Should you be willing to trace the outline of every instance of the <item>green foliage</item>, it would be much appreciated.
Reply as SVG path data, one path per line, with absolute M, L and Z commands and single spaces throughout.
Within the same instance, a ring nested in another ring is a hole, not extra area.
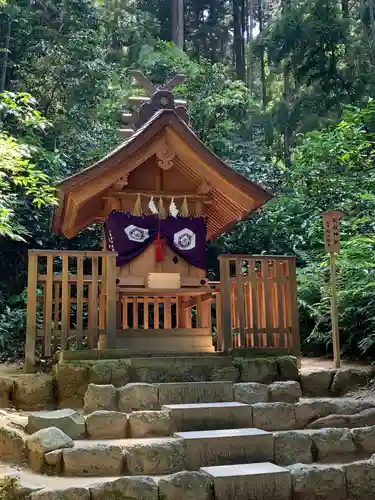
M 265 208 L 208 246 L 209 274 L 217 279 L 217 253 L 224 252 L 293 254 L 297 256 L 301 323 L 305 352 L 322 353 L 331 350 L 329 314 L 329 274 L 323 247 L 321 211 L 335 208 L 346 212 L 342 225 L 343 248 L 338 263 L 340 322 L 344 352 L 349 355 L 374 355 L 375 327 L 371 312 L 375 295 L 373 281 L 375 200 L 374 171 L 375 104 L 367 97 L 374 94 L 375 57 L 371 8 L 370 3 L 327 0 L 284 2 L 229 2 L 225 0 L 185 0 L 185 52 L 171 44 L 171 0 L 50 0 L 39 2 L 0 0 L 0 88 L 9 89 L 0 96 L 0 280 L 0 349 L 11 352 L 20 344 L 25 318 L 26 253 L 28 248 L 99 249 L 101 229 L 94 226 L 69 242 L 49 233 L 50 208 L 55 203 L 51 185 L 98 160 L 118 143 L 119 111 L 123 108 L 126 97 L 138 90 L 132 89 L 128 69 L 140 69 L 156 84 L 162 84 L 177 73 L 184 73 L 187 81 L 175 90 L 176 96 L 187 99 L 191 124 L 200 139 L 237 170 L 277 195 Z
M 27 94 L 21 94 L 5 93 L 0 95 L 0 114 L 4 129 L 9 130 L 0 133 L 0 236 L 15 239 L 22 239 L 28 233 L 27 229 L 16 216 L 22 206 L 25 196 L 38 208 L 56 203 L 54 195 L 54 189 L 50 184 L 49 176 L 37 165 L 32 162 L 33 157 L 37 156 L 37 149 L 38 141 L 35 133 L 43 130 L 49 125 L 35 108 L 35 101 Z M 17 134 L 18 138 L 9 135 L 9 133 Z

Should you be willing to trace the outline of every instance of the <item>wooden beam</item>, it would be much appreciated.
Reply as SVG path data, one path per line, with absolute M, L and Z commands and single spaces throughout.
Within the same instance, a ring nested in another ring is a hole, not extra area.
M 118 129 L 119 133 L 122 137 L 130 137 L 134 134 L 135 130 L 131 128 L 121 128 L 123 129 Z
M 131 96 L 127 98 L 127 100 L 130 104 L 139 105 L 149 102 L 149 97 L 143 96 Z
M 139 105 L 149 102 L 150 98 L 145 96 L 129 96 L 127 100 L 130 104 Z M 187 106 L 187 100 L 175 99 L 174 102 L 176 107 L 179 106 Z
M 106 257 L 106 270 L 107 274 L 106 291 L 107 304 L 106 317 L 107 343 L 107 349 L 116 349 L 116 256 L 112 255 Z
M 139 85 L 145 89 L 149 94 L 150 96 L 157 91 L 157 87 L 152 84 L 151 82 L 141 71 L 137 70 L 129 70 L 129 75 L 135 79 Z
M 222 350 L 228 352 L 232 345 L 232 327 L 231 304 L 231 287 L 230 268 L 230 264 L 227 260 L 222 260 L 219 256 L 220 272 L 220 298 L 221 302 L 220 306 L 221 318 L 220 322 L 222 330 L 223 343 Z
M 102 197 L 105 201 L 114 197 L 119 197 L 132 196 L 137 197 L 138 195 L 143 196 L 148 198 L 153 196 L 156 197 L 160 197 L 170 199 L 174 198 L 177 199 L 182 199 L 186 198 L 193 201 L 201 201 L 204 203 L 212 203 L 213 201 L 212 197 L 208 195 L 204 195 L 192 193 L 184 194 L 186 193 L 169 193 L 161 191 L 151 191 L 143 192 L 141 191 L 124 189 L 123 191 L 112 191 L 107 195 Z
M 122 112 L 121 115 L 121 119 L 124 123 L 129 125 L 133 124 L 134 120 L 134 115 L 130 113 L 124 112 Z
M 162 90 L 167 90 L 171 92 L 173 91 L 174 87 L 182 84 L 183 83 L 184 83 L 186 77 L 182 74 L 178 74 L 171 79 L 164 85 L 160 88 L 162 88 Z
M 182 304 L 182 309 L 184 310 L 189 309 L 197 305 L 198 301 L 197 302 L 197 297 L 193 298 L 192 298 L 186 301 Z M 213 294 L 211 293 L 205 293 L 207 294 L 200 295 L 200 302 L 203 303 L 212 300 Z
M 36 316 L 37 312 L 37 285 L 38 263 L 38 256 L 29 252 L 28 271 L 28 286 L 27 291 L 28 295 L 27 300 L 27 324 L 26 335 L 25 358 L 25 369 L 26 373 L 31 373 L 35 371 L 36 351 L 36 336 L 37 320 Z

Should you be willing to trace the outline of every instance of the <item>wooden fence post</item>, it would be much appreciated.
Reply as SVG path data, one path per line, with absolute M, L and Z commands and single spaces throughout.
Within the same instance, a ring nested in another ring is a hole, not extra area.
M 220 269 L 220 298 L 221 304 L 220 308 L 221 314 L 221 327 L 223 342 L 223 351 L 227 353 L 232 346 L 232 332 L 231 309 L 231 290 L 230 267 L 230 260 L 219 255 Z
M 290 298 L 291 315 L 292 325 L 292 332 L 293 345 L 292 347 L 293 353 L 299 360 L 301 356 L 300 328 L 299 321 L 298 301 L 297 292 L 296 267 L 296 258 L 288 258 L 289 272 Z
M 27 325 L 26 334 L 25 357 L 25 370 L 27 373 L 31 373 L 35 371 L 36 350 L 36 326 L 37 304 L 37 283 L 38 261 L 38 256 L 30 252 L 29 251 L 28 260 L 28 287 L 27 310 Z
M 245 306 L 244 299 L 245 301 L 244 294 L 244 281 L 242 267 L 242 259 L 236 258 L 235 265 L 236 263 L 236 289 L 238 309 L 239 321 L 239 331 L 240 347 L 246 347 L 245 326 Z
M 117 254 L 113 253 L 106 256 L 106 282 L 107 304 L 106 316 L 107 344 L 108 349 L 116 349 L 116 258 Z

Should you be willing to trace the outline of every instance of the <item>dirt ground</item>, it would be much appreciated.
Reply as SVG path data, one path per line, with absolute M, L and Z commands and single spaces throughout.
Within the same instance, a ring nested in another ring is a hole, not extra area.
M 303 357 L 301 361 L 301 372 L 306 373 L 316 371 L 331 369 L 335 368 L 334 362 L 332 359 Z M 358 362 L 352 361 L 342 360 L 341 365 L 342 368 L 352 368 L 367 367 L 372 366 L 367 363 L 363 362 Z

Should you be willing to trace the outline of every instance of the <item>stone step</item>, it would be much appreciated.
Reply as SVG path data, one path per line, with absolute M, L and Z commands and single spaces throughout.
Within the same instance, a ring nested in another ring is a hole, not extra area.
M 0 437 L 5 444 L 1 449 L 0 456 L 11 463 L 24 463 L 26 457 L 30 466 L 34 471 L 72 476 L 119 476 L 124 474 L 135 475 L 149 474 L 153 475 L 170 474 L 186 469 L 193 471 L 205 466 L 226 465 L 264 461 L 271 461 L 280 466 L 288 466 L 297 463 L 321 463 L 349 461 L 361 458 L 369 458 L 375 451 L 375 426 L 355 429 L 329 429 L 282 431 L 271 433 L 257 429 L 248 428 L 175 433 L 175 437 L 134 439 L 92 440 L 73 441 L 60 430 L 55 428 L 45 429 L 27 438 L 25 443 L 14 431 L 7 435 L 1 430 Z M 13 448 L 13 453 L 8 456 L 4 455 L 3 448 L 9 454 Z M 27 457 L 23 456 L 25 447 L 28 451 Z
M 241 428 L 252 427 L 252 411 L 251 406 L 243 403 L 235 402 L 223 402 L 221 403 L 198 403 L 170 405 L 163 405 L 162 410 L 169 413 L 171 420 L 173 429 L 177 431 L 190 431 L 211 430 Z
M 231 380 L 223 381 L 197 382 L 169 382 L 156 384 L 144 383 L 129 383 L 116 389 L 113 384 L 96 384 L 90 383 L 84 397 L 84 412 L 89 413 L 98 410 L 129 412 L 136 410 L 158 410 L 162 405 L 179 404 L 190 404 L 224 402 L 238 402 L 246 404 L 264 403 L 271 402 L 297 403 L 301 396 L 301 389 L 299 383 L 295 381 L 281 381 L 268 385 L 257 383 L 244 383 L 234 384 Z
M 292 497 L 292 483 L 291 474 L 289 470 L 275 465 L 266 461 L 265 463 L 243 464 L 200 468 L 201 471 L 209 475 L 213 480 L 215 500 L 288 500 Z
M 178 432 L 174 434 L 175 438 L 183 440 L 185 452 L 185 463 L 188 470 L 199 470 L 199 468 L 204 466 L 225 465 L 273 460 L 274 453 L 273 446 L 273 438 L 272 433 L 252 428 L 245 428 L 241 429 L 214 430 L 202 431 Z
M 232 466 L 232 476 L 228 476 L 229 467 L 204 467 L 198 472 L 183 471 L 167 476 L 128 476 L 107 478 L 89 477 L 59 477 L 36 474 L 21 467 L 11 467 L 0 465 L 0 485 L 7 498 L 38 500 L 108 500 L 116 498 L 124 498 L 144 500 L 192 500 L 222 500 L 223 488 L 227 488 L 229 483 L 238 486 L 234 495 L 224 498 L 232 500 L 241 500 L 240 494 L 243 490 L 241 473 L 245 472 L 244 478 L 247 482 L 247 488 L 252 486 L 251 479 L 257 476 L 256 468 L 261 464 L 240 464 L 235 470 Z M 292 477 L 292 493 L 288 499 L 301 500 L 369 500 L 373 498 L 375 489 L 375 457 L 369 460 L 359 460 L 345 463 L 313 464 L 305 465 L 300 463 L 287 467 Z M 241 498 L 263 500 L 263 489 L 257 497 L 252 489 L 251 494 Z M 262 478 L 258 476 L 256 484 L 261 484 Z M 268 481 L 272 481 L 272 474 L 268 474 Z M 244 468 L 251 469 L 251 474 L 246 472 Z M 251 476 L 247 481 L 246 475 Z
M 210 382 L 193 382 L 171 383 L 163 383 L 159 384 L 159 403 L 161 406 L 169 404 L 182 404 L 201 403 L 224 402 L 232 402 L 234 399 L 234 394 L 233 383 L 230 381 L 214 381 Z
M 29 463 L 36 471 L 61 474 L 72 477 L 99 476 L 106 477 L 128 475 L 159 475 L 176 473 L 184 470 L 197 471 L 202 466 L 225 465 L 273 460 L 274 452 L 272 434 L 258 429 L 245 428 L 239 429 L 177 433 L 173 437 L 159 438 L 103 440 L 89 441 L 84 440 L 63 443 L 64 448 L 51 451 L 46 450 L 44 454 L 39 453 L 35 445 L 29 458 Z M 56 429 L 54 433 L 59 436 Z

